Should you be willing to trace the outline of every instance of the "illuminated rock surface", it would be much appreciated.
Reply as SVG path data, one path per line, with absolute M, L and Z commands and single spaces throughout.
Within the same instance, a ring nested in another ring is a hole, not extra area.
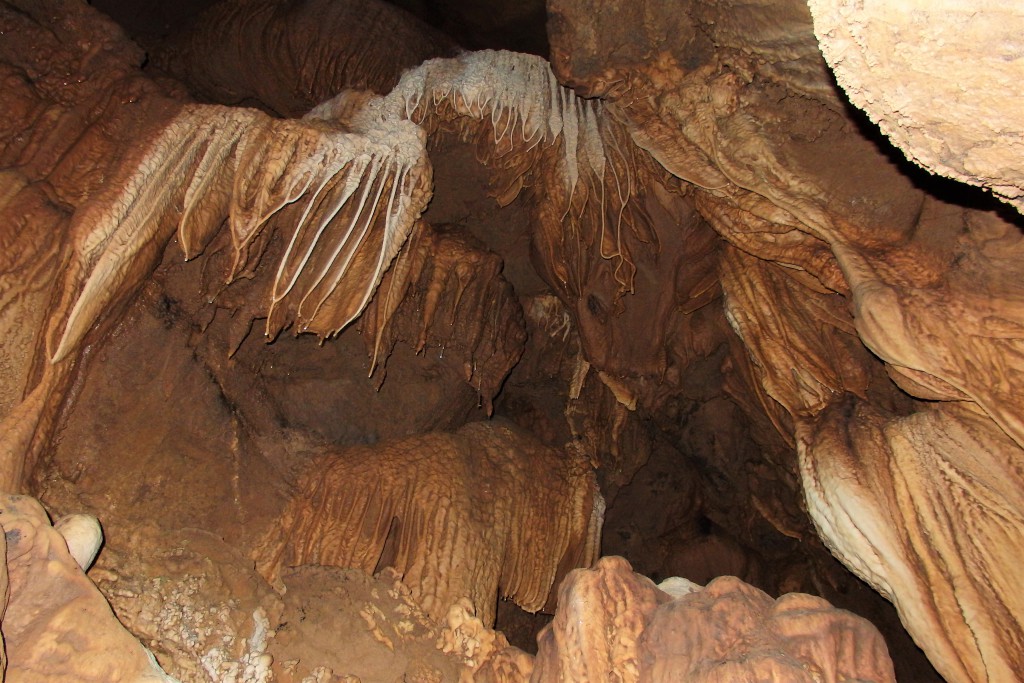
M 74 0 L 7 0 L 0 5 L 0 333 L 0 490 L 37 495 L 54 518 L 81 511 L 102 519 L 107 542 L 90 574 L 123 623 L 181 680 L 256 681 L 270 676 L 269 645 L 288 606 L 248 559 L 309 489 L 310 465 L 350 448 L 421 438 L 498 415 L 592 468 L 608 506 L 603 544 L 646 574 L 700 580 L 731 572 L 773 595 L 813 592 L 878 624 L 902 680 L 936 680 L 908 634 L 949 681 L 1010 680 L 1024 667 L 1024 604 L 1014 581 L 1024 556 L 1022 330 L 1019 116 L 1019 12 L 984 2 L 971 14 L 906 1 L 868 10 L 846 2 L 548 3 L 550 58 L 491 51 L 452 54 L 452 44 L 379 5 L 380 25 L 419 31 L 407 59 L 362 70 L 339 43 L 310 39 L 308 53 L 287 42 L 308 34 L 300 7 L 282 3 L 217 48 L 286 61 L 266 80 L 252 57 L 231 83 L 203 32 L 151 43 L 151 60 L 98 11 Z M 801 598 L 769 599 L 737 587 L 779 629 L 858 633 L 821 671 L 885 679 L 876 639 Z M 473 618 L 490 625 L 491 605 L 430 605 L 428 614 L 468 625 L 447 646 L 465 660 Z M 527 660 L 487 639 L 498 657 L 483 676 L 526 675 Z M 340 3 L 315 34 L 323 39 L 353 27 Z M 76 557 L 88 562 L 90 530 L 66 522 Z M 497 606 L 497 625 L 511 633 L 530 618 Z M 997 198 L 924 171 L 908 161 L 994 191 Z M 555 477 L 555 467 L 515 467 L 516 477 Z M 691 667 L 663 647 L 655 658 L 667 667 Z M 620 624 L 629 643 L 640 637 L 639 617 Z M 530 482 L 547 491 L 577 491 L 574 485 Z M 534 671 L 556 666 L 541 649 Z M 788 621 L 798 604 L 817 616 Z M 479 557 L 506 556 L 483 541 Z M 157 63 L 196 83 L 174 82 Z M 18 657 L 6 631 L 10 671 Z

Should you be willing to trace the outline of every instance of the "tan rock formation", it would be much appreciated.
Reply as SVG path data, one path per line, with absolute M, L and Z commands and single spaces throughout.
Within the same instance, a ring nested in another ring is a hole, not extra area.
M 559 588 L 558 611 L 551 625 L 538 636 L 538 652 L 533 679 L 543 681 L 597 681 L 615 677 L 625 681 L 638 681 L 642 665 L 638 644 L 646 627 L 659 605 L 667 601 L 669 597 L 657 589 L 649 579 L 633 573 L 625 559 L 613 556 L 600 559 L 593 569 L 580 570 L 569 575 Z
M 1024 126 L 1024 102 L 1018 85 L 1024 76 L 1021 35 L 1024 30 L 1024 9 L 1014 3 L 1002 3 L 989 0 L 925 2 L 918 0 L 865 4 L 842 0 L 809 0 L 821 50 L 850 101 L 865 112 L 907 157 L 930 171 L 990 190 L 1020 210 L 1024 210 L 1024 146 L 1018 134 Z
M 3 63 L 45 74 L 49 55 L 60 55 L 86 85 L 71 92 L 44 78 L 13 92 L 12 109 L 31 112 L 52 105 L 50 117 L 67 122 L 68 131 L 45 139 L 48 145 L 28 145 L 21 128 L 7 129 L 6 162 L 20 169 L 4 176 L 5 222 L 16 226 L 28 216 L 34 226 L 44 221 L 61 239 L 51 245 L 54 257 L 46 260 L 48 282 L 38 270 L 40 258 L 23 258 L 40 250 L 43 231 L 13 231 L 8 258 L 4 330 L 11 329 L 25 349 L 5 364 L 7 394 L 0 454 L 5 458 L 0 475 L 5 488 L 18 488 L 58 410 L 87 333 L 124 303 L 152 270 L 175 231 L 187 259 L 205 250 L 230 212 L 233 255 L 231 278 L 249 273 L 259 263 L 271 235 L 263 232 L 268 219 L 281 210 L 296 213 L 276 275 L 263 295 L 270 336 L 296 321 L 301 331 L 318 329 L 325 336 L 346 326 L 363 309 L 428 198 L 430 174 L 419 132 L 409 124 L 366 136 L 325 126 L 322 122 L 275 121 L 257 111 L 181 105 L 161 95 L 155 85 L 134 73 L 124 54 L 140 59 L 111 25 L 79 4 L 57 2 L 4 8 L 8 28 L 17 38 L 4 42 Z M 63 30 L 92 32 L 110 41 L 109 64 L 98 64 L 83 48 L 46 30 L 47 17 L 68 13 Z M 40 184 L 42 180 L 69 208 L 56 218 L 39 206 Z M 113 92 L 146 92 L 146 108 L 113 105 Z M 125 155 L 111 153 L 110 147 L 137 134 L 148 140 Z M 364 294 L 351 297 L 338 291 L 346 279 Z M 34 41 L 45 47 L 30 51 L 19 41 Z M 82 122 L 77 109 L 89 111 L 93 118 Z M 94 69 L 104 70 L 102 79 L 90 79 Z M 80 155 L 89 163 L 71 170 Z
M 173 682 L 156 663 L 151 653 L 119 623 L 101 594 L 70 553 L 64 537 L 51 525 L 45 512 L 36 500 L 24 496 L 4 495 L 0 508 L 0 521 L 6 540 L 7 599 L 1 622 L 7 659 L 5 680 L 13 682 L 150 683 Z
M 7 1 L 0 4 L 0 64 L 5 84 L 0 149 L 0 490 L 21 489 L 49 454 L 97 352 L 175 238 L 187 259 L 210 252 L 227 258 L 210 272 L 247 284 L 232 291 L 242 340 L 256 318 L 271 339 L 287 328 L 331 338 L 371 305 L 366 346 L 385 354 L 396 338 L 418 345 L 445 338 L 442 322 L 451 322 L 463 373 L 488 403 L 516 359 L 522 330 L 514 305 L 485 306 L 508 292 L 494 261 L 456 235 L 412 234 L 431 191 L 427 138 L 471 141 L 501 205 L 518 199 L 532 203 L 534 262 L 579 340 L 567 393 L 574 401 L 598 386 L 619 401 L 615 411 L 596 398 L 572 427 L 605 422 L 613 438 L 590 438 L 614 487 L 628 480 L 649 451 L 618 449 L 639 415 L 673 439 L 686 434 L 708 470 L 740 480 L 724 502 L 703 497 L 735 535 L 756 538 L 761 530 L 807 544 L 811 528 L 793 496 L 802 485 L 807 511 L 822 539 L 844 563 L 895 603 L 907 627 L 949 681 L 999 680 L 1024 669 L 1024 615 L 1013 582 L 1024 556 L 1023 409 L 1019 399 L 1024 331 L 1019 219 L 925 176 L 895 156 L 833 90 L 803 1 L 617 4 L 551 0 L 552 64 L 507 53 L 483 53 L 430 62 L 407 73 L 388 96 L 348 92 L 299 120 L 275 120 L 255 110 L 185 104 L 179 87 L 140 76 L 142 53 L 86 5 L 69 0 Z M 913 157 L 935 170 L 981 184 L 1020 206 L 1016 92 L 1004 80 L 1018 68 L 1012 8 L 907 25 L 941 10 L 905 2 L 879 9 L 812 1 L 823 46 L 843 85 Z M 917 92 L 959 94 L 922 67 L 963 74 L 949 59 L 951 39 L 930 40 L 951 25 L 998 53 L 984 98 L 960 97 L 961 107 L 933 107 Z M 236 458 L 253 428 L 228 404 Z M 409 304 L 400 316 L 387 298 L 370 303 L 381 281 Z M 386 548 L 388 522 L 374 530 L 373 566 Z M 869 52 L 899 39 L 902 48 L 873 63 Z M 860 76 L 869 66 L 880 73 L 882 97 Z M 728 396 L 736 410 L 699 410 Z M 746 450 L 728 448 L 736 431 L 746 431 Z M 319 517 L 296 515 L 295 524 L 314 529 Z M 513 656 L 495 671 L 521 669 Z M 468 321 L 485 310 L 492 320 Z
M 1005 394 L 1020 373 L 1017 350 L 1022 317 L 1016 260 L 1001 258 L 1020 249 L 1020 230 L 997 213 L 924 196 L 878 149 L 863 138 L 824 82 L 814 89 L 778 70 L 780 63 L 809 65 L 821 59 L 800 40 L 788 54 L 724 17 L 733 39 L 708 52 L 696 27 L 709 18 L 696 5 L 670 10 L 655 3 L 612 20 L 572 2 L 557 2 L 553 13 L 567 17 L 553 41 L 555 69 L 563 79 L 606 97 L 607 107 L 628 121 L 633 139 L 678 176 L 700 186 L 696 205 L 722 237 L 736 246 L 721 261 L 727 316 L 744 343 L 766 397 L 761 402 L 779 430 L 799 440 L 808 509 L 825 542 L 856 572 L 895 600 L 905 624 L 944 676 L 952 680 L 981 680 L 1021 669 L 1022 610 L 997 598 L 983 614 L 968 606 L 995 576 L 1013 576 L 1024 555 L 1019 514 L 1021 442 L 1016 402 Z M 911 423 L 930 425 L 899 441 L 901 472 L 928 472 L 937 454 L 962 474 L 925 480 L 899 476 L 862 487 L 859 510 L 848 508 L 842 491 L 893 455 L 871 459 L 870 439 L 842 447 L 866 451 L 822 486 L 815 471 L 832 472 L 837 445 L 850 443 L 843 435 L 874 423 L 849 407 L 868 400 L 887 417 L 873 418 L 901 431 Z M 633 20 L 658 51 L 658 60 L 645 59 L 645 50 L 621 50 L 607 72 L 597 69 L 607 44 Z M 948 540 L 957 502 L 984 498 L 985 503 L 970 503 L 973 538 L 1000 537 L 999 550 L 983 551 Z M 795 19 L 806 36 L 811 18 L 793 2 L 760 7 L 757 25 L 781 29 Z M 948 411 L 927 401 L 955 402 L 978 417 L 967 437 L 955 420 L 935 419 Z M 917 541 L 887 541 L 911 507 L 915 512 Z M 922 609 L 923 591 L 948 597 L 957 607 Z M 689 25 L 676 42 L 665 33 L 672 22 Z M 1002 454 L 1000 463 L 979 460 L 976 450 Z M 894 66 L 887 73 L 902 79 L 914 70 Z M 929 570 L 929 566 L 963 567 L 952 574 Z M 981 482 L 1012 480 L 1007 490 Z M 900 502 L 889 502 L 892 489 L 903 490 Z M 827 413 L 831 437 L 819 429 Z M 813 448 L 810 433 L 829 447 Z
M 952 680 L 1011 680 L 1017 676 L 1021 637 L 1015 625 L 1024 607 L 1009 570 L 1024 552 L 1021 536 L 1024 520 L 1017 465 L 1018 446 L 975 409 L 959 403 L 943 403 L 907 416 L 889 415 L 862 401 L 852 400 L 827 410 L 802 436 L 800 445 L 809 505 L 819 519 L 828 520 L 834 551 L 896 604 L 914 637 L 925 644 L 936 667 Z M 971 638 L 963 638 L 965 622 L 970 625 Z
M 643 576 L 635 574 L 621 557 L 605 557 L 590 569 L 576 570 L 567 577 L 559 591 L 559 607 L 554 620 L 538 638 L 539 648 L 531 678 L 499 664 L 521 656 L 514 648 L 497 652 L 481 668 L 487 681 L 621 681 L 625 682 L 670 681 L 704 682 L 749 681 L 858 681 L 895 682 L 892 663 L 880 634 L 869 622 L 813 596 L 793 593 L 774 600 L 765 593 L 733 577 L 720 577 L 704 588 L 692 584 L 673 598 Z
M 766 594 L 732 577 L 717 578 L 704 589 L 676 599 L 658 608 L 646 628 L 639 647 L 643 664 L 639 680 L 681 680 L 698 682 L 727 681 L 896 681 L 884 641 L 869 622 L 848 612 L 837 609 L 821 598 L 795 592 L 773 600 Z
M 359 571 L 320 566 L 305 566 L 286 573 L 284 580 L 288 590 L 283 597 L 284 607 L 281 623 L 269 644 L 275 683 L 298 683 L 317 680 L 372 683 L 401 680 L 457 682 L 465 669 L 463 658 L 453 651 L 441 648 L 438 644 L 445 634 L 443 628 L 420 609 L 395 572 L 387 570 L 374 578 Z
M 157 64 L 185 82 L 202 100 L 234 105 L 266 107 L 282 116 L 298 117 L 344 89 L 363 89 L 385 94 L 394 87 L 401 72 L 431 58 L 454 56 L 456 47 L 450 38 L 388 3 L 379 0 L 295 2 L 241 0 L 217 3 L 194 19 L 188 31 L 181 32 L 156 52 Z
M 431 226 L 419 224 L 395 264 L 383 278 L 378 292 L 361 318 L 360 327 L 377 333 L 365 336 L 374 363 L 383 365 L 378 381 L 384 382 L 387 360 L 401 340 L 420 354 L 428 346 L 442 348 L 441 353 L 476 391 L 488 415 L 493 412 L 493 401 L 506 377 L 522 356 L 526 335 L 522 312 L 512 287 L 501 275 L 502 261 L 497 255 L 484 249 L 455 226 Z
M 270 582 L 277 582 L 283 568 L 306 564 L 356 568 L 369 572 L 393 566 L 427 614 L 440 622 L 457 599 L 468 598 L 485 624 L 493 625 L 497 598 L 508 597 L 528 611 L 537 611 L 549 603 L 549 595 L 569 569 L 590 564 L 597 555 L 604 506 L 588 461 L 546 448 L 513 425 L 499 422 L 469 423 L 454 434 L 429 434 L 375 447 L 353 447 L 312 462 L 278 528 L 270 530 L 256 554 L 257 567 Z

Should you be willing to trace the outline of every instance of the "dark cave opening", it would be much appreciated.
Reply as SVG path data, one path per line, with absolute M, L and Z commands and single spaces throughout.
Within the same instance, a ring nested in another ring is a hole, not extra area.
M 448 36 L 462 47 L 469 50 L 497 49 L 534 54 L 547 58 L 550 50 L 546 29 L 547 15 L 544 0 L 532 0 L 520 3 L 470 3 L 451 0 L 384 0 Z M 141 3 L 136 0 L 91 0 L 90 4 L 109 16 L 122 26 L 128 35 L 145 48 L 150 48 L 191 23 L 205 10 L 214 5 L 219 0 L 184 0 L 172 3 Z

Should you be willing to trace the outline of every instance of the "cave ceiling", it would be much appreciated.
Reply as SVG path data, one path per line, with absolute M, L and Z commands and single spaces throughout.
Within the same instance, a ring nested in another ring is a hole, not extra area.
M 182 680 L 230 680 L 231 667 L 270 667 L 255 644 L 265 621 L 295 653 L 316 640 L 286 617 L 320 603 L 317 585 L 388 594 L 397 613 L 415 609 L 424 634 L 447 618 L 510 629 L 529 620 L 505 602 L 536 611 L 577 595 L 632 595 L 637 601 L 632 646 L 660 653 L 653 677 L 679 671 L 657 612 L 669 599 L 611 561 L 558 587 L 563 575 L 601 555 L 622 555 L 649 578 L 738 576 L 749 584 L 716 583 L 671 610 L 714 611 L 701 600 L 728 599 L 785 621 L 788 592 L 814 593 L 875 623 L 885 639 L 899 680 L 1014 681 L 1024 667 L 1024 597 L 1015 580 L 1024 554 L 1024 406 L 1019 398 L 1024 330 L 1021 137 L 1024 11 L 980 0 L 968 10 L 908 0 L 871 8 L 846 0 L 598 3 L 561 0 L 487 5 L 438 0 L 399 3 L 257 0 L 183 3 L 141 10 L 135 3 L 5 0 L 0 5 L 0 215 L 0 490 L 38 497 L 52 517 L 83 511 L 101 518 L 107 543 L 90 575 L 125 626 Z M 821 633 L 856 631 L 873 681 L 892 675 L 874 631 L 803 595 Z M 552 672 L 570 611 L 558 611 L 534 661 L 504 654 L 506 670 Z M 223 605 L 217 614 L 167 610 L 159 604 Z M 251 643 L 243 655 L 210 646 L 215 640 Z M 341 568 L 363 569 L 381 584 L 361 583 Z M 445 570 L 445 557 L 471 557 L 478 563 Z M 406 579 L 386 588 L 385 565 Z

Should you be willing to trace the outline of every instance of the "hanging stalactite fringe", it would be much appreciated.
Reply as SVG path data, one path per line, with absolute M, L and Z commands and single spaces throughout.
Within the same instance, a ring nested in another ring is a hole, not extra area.
M 422 131 L 408 121 L 383 121 L 360 132 L 345 132 L 320 120 L 275 120 L 253 110 L 208 106 L 188 106 L 164 128 L 121 179 L 74 216 L 81 237 L 73 266 L 80 274 L 80 288 L 50 358 L 57 363 L 75 349 L 107 308 L 137 282 L 145 251 L 152 261 L 175 230 L 187 260 L 203 252 L 227 217 L 234 249 L 233 279 L 253 271 L 262 257 L 262 234 L 271 217 L 287 209 L 298 213 L 284 239 L 288 245 L 268 296 L 267 334 L 273 336 L 289 325 L 324 336 L 339 332 L 361 312 L 428 201 L 431 178 Z
M 564 220 L 571 224 L 591 220 L 600 223 L 600 256 L 615 262 L 615 276 L 624 291 L 632 291 L 635 270 L 622 238 L 627 206 L 637 190 L 629 163 L 612 163 L 606 150 L 624 156 L 613 128 L 618 125 L 607 116 L 600 100 L 584 100 L 557 82 L 548 62 L 537 56 L 502 51 L 478 51 L 447 59 L 433 59 L 405 73 L 391 93 L 382 97 L 368 97 L 362 92 L 345 92 L 314 109 L 309 115 L 334 120 L 358 130 L 382 121 L 411 120 L 424 125 L 445 106 L 458 115 L 490 125 L 494 147 L 518 155 L 530 154 L 540 145 L 562 145 L 561 174 L 567 200 L 560 209 Z M 618 202 L 610 211 L 612 225 L 608 225 L 608 202 Z M 581 182 L 586 184 L 586 192 L 579 190 Z
M 599 255 L 616 262 L 615 275 L 624 291 L 632 291 L 634 268 L 622 241 L 624 215 L 635 188 L 627 161 L 607 158 L 606 147 L 622 155 L 600 101 L 585 101 L 557 83 L 548 63 L 536 56 L 488 50 L 455 58 L 431 60 L 405 74 L 391 94 L 382 97 L 348 91 L 314 109 L 302 120 L 276 120 L 254 110 L 199 105 L 185 106 L 111 188 L 77 213 L 79 244 L 70 312 L 50 355 L 56 363 L 76 348 L 106 309 L 140 281 L 146 266 L 154 267 L 164 244 L 176 231 L 187 260 L 201 254 L 227 218 L 234 250 L 231 279 L 253 275 L 269 239 L 266 227 L 274 215 L 288 215 L 274 226 L 286 245 L 267 297 L 266 334 L 272 338 L 289 326 L 324 338 L 338 333 L 362 312 L 430 198 L 431 170 L 425 148 L 426 131 L 416 126 L 442 105 L 492 126 L 494 143 L 522 155 L 542 145 L 560 144 L 566 205 L 562 208 L 571 225 L 587 219 L 600 222 Z M 610 200 L 619 204 L 611 209 L 614 229 L 606 225 L 606 203 Z

